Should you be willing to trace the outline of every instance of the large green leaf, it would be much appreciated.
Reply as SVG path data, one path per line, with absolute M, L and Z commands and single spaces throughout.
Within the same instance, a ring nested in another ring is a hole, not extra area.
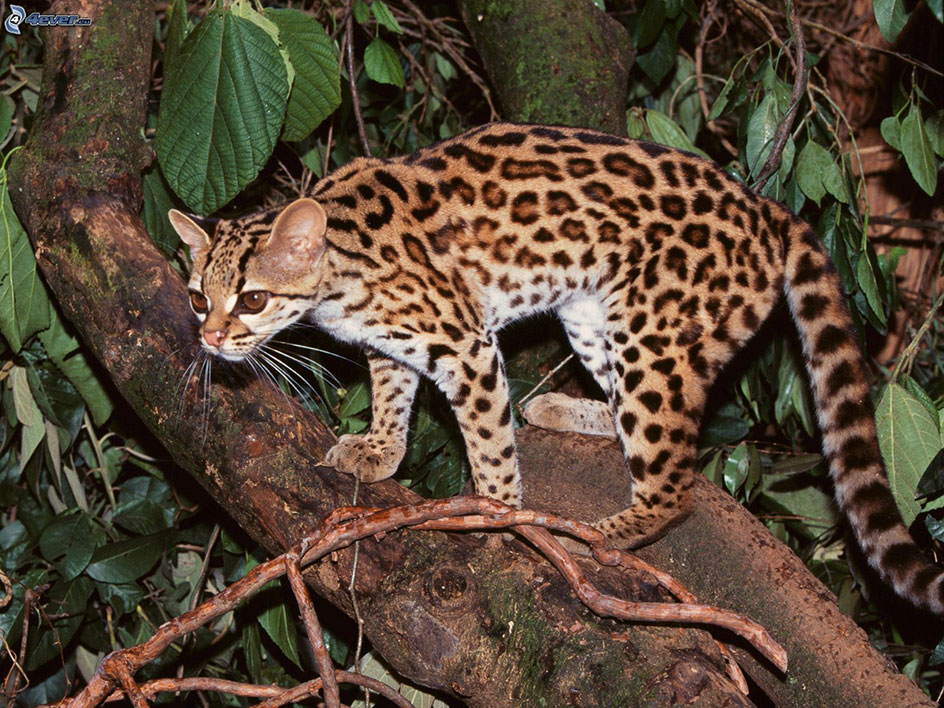
M 255 23 L 225 10 L 214 10 L 189 34 L 181 46 L 166 78 L 157 124 L 156 149 L 164 175 L 172 188 L 190 208 L 200 213 L 211 213 L 227 203 L 256 176 L 271 154 L 284 120 L 289 88 L 288 74 L 278 47 L 269 34 Z
M 937 161 L 918 108 L 913 104 L 907 115 L 901 122 L 901 149 L 912 176 L 921 188 L 929 195 L 933 195 L 936 189 L 937 179 Z
M 886 464 L 890 485 L 906 524 L 910 525 L 922 509 L 915 499 L 915 493 L 920 479 L 942 446 L 937 420 L 920 400 L 900 384 L 893 382 L 885 387 L 877 404 L 876 419 L 880 447 Z M 925 509 L 944 507 L 944 498 L 929 503 Z
M 126 583 L 141 577 L 153 567 L 160 557 L 167 534 L 163 532 L 110 543 L 96 549 L 87 568 L 87 574 L 97 581 L 108 583 Z
M 0 332 L 14 352 L 19 352 L 27 340 L 41 330 L 49 326 L 49 298 L 39 276 L 31 245 L 25 231 L 14 213 L 7 188 L 5 171 L 0 178 L 0 259 Z
M 186 0 L 172 0 L 168 13 L 168 28 L 165 40 L 163 61 L 165 74 L 176 58 L 177 54 L 189 31 L 190 25 L 187 15 Z
M 295 70 L 295 78 L 289 98 L 283 134 L 283 139 L 293 141 L 302 140 L 339 106 L 341 99 L 337 49 L 334 42 L 315 18 L 299 10 L 268 8 L 264 13 L 278 28 L 280 41 L 286 49 Z

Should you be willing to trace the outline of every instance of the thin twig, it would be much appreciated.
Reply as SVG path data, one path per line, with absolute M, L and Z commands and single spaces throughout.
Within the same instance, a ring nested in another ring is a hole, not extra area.
M 348 592 L 351 600 L 357 631 L 353 665 L 355 673 L 361 673 L 360 664 L 364 638 L 363 625 L 363 618 L 361 617 L 355 584 L 359 558 L 360 542 L 356 541 L 353 546 L 353 555 L 350 580 L 349 579 Z M 358 477 L 355 481 L 352 497 L 352 505 L 356 505 L 359 491 L 360 480 Z M 368 687 L 364 687 L 364 704 L 369 707 L 370 703 L 370 695 Z
M 360 104 L 359 93 L 357 87 L 356 76 L 353 53 L 353 11 L 351 3 L 348 3 L 345 31 L 346 56 L 353 111 L 360 141 L 364 155 L 369 157 L 372 153 L 370 148 Z
M 930 327 L 933 320 L 936 316 L 938 311 L 944 303 L 944 292 L 937 299 L 929 311 L 918 331 L 903 351 L 899 360 L 892 372 L 891 381 L 895 381 L 901 373 L 909 374 L 922 339 Z
M 880 215 L 870 215 L 869 220 L 870 224 L 890 225 L 890 226 L 935 231 L 944 233 L 944 221 L 898 218 L 890 216 Z
M 806 45 L 802 25 L 796 12 L 796 2 L 791 2 L 789 16 L 795 39 L 796 51 L 796 58 L 793 59 L 788 51 L 787 56 L 791 58 L 795 73 L 795 78 L 789 106 L 784 118 L 777 128 L 771 149 L 761 171 L 753 184 L 754 188 L 761 188 L 770 176 L 778 169 L 783 151 L 792 130 L 802 96 L 806 89 L 807 78 Z
M 557 365 L 546 375 L 527 393 L 519 400 L 518 405 L 519 411 L 520 413 L 523 405 L 546 383 L 562 368 L 574 357 L 574 353 L 571 353 Z

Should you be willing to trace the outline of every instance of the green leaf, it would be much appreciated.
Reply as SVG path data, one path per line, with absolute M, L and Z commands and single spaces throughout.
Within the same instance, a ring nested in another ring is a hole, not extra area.
M 720 449 L 702 470 L 702 474 L 710 481 L 718 487 L 723 488 L 724 482 L 723 478 L 724 460 L 724 451 Z
M 96 585 L 96 590 L 102 601 L 115 612 L 115 618 L 120 618 L 134 611 L 145 596 L 144 588 L 140 583 L 101 583 Z
M 882 325 L 886 325 L 887 319 L 884 310 L 882 299 L 880 295 L 878 285 L 872 265 L 867 253 L 863 253 L 858 260 L 857 267 L 857 278 L 859 284 L 871 310 L 875 316 Z
M 873 8 L 876 20 L 882 35 L 888 42 L 894 42 L 907 22 L 909 15 L 905 8 L 903 0 L 873 0 Z
M 929 195 L 933 195 L 936 189 L 937 177 L 937 162 L 917 106 L 912 104 L 911 108 L 901 123 L 901 143 L 903 155 L 913 177 L 920 187 Z
M 819 206 L 821 199 L 826 193 L 826 189 L 823 183 L 823 174 L 825 165 L 832 162 L 828 151 L 818 144 L 809 140 L 800 152 L 797 163 L 796 174 L 798 183 L 803 192 Z
M 160 557 L 168 534 L 162 532 L 106 544 L 96 549 L 86 570 L 89 576 L 100 582 L 120 584 L 135 580 L 145 575 L 156 563 Z
M 915 500 L 915 493 L 920 479 L 940 449 L 941 441 L 937 422 L 922 402 L 900 384 L 893 382 L 884 387 L 877 406 L 876 419 L 880 447 L 886 464 L 890 485 L 906 524 L 910 525 L 921 510 L 920 506 Z M 928 504 L 926 508 L 939 508 L 944 505 L 944 498 Z
M 172 527 L 174 520 L 174 509 L 169 486 L 162 480 L 149 476 L 134 477 L 123 483 L 113 517 L 114 523 L 136 534 L 153 534 Z
M 269 8 L 264 14 L 275 23 L 279 31 L 279 39 L 287 51 L 295 71 L 295 78 L 289 98 L 283 135 L 284 140 L 295 141 L 302 140 L 339 106 L 341 99 L 337 49 L 334 42 L 315 18 L 299 10 Z
M 776 99 L 773 93 L 767 93 L 757 108 L 752 114 L 748 122 L 746 149 L 746 156 L 750 174 L 759 173 L 765 162 L 772 148 L 775 133 L 782 116 Z
M 354 0 L 353 7 L 353 13 L 356 21 L 360 24 L 364 24 L 369 20 L 370 14 L 370 9 L 365 0 Z
M 94 372 L 84 354 L 79 348 L 79 343 L 66 329 L 65 325 L 54 308 L 50 312 L 51 326 L 39 334 L 39 338 L 49 358 L 62 373 L 68 378 L 85 402 L 95 423 L 101 425 L 109 418 L 113 409 L 113 403 L 108 393 Z
M 378 23 L 387 29 L 397 34 L 404 32 L 386 4 L 381 0 L 373 0 L 371 7 L 372 12 Z
M 279 48 L 267 32 L 251 21 L 224 10 L 214 10 L 187 36 L 166 79 L 158 116 L 155 146 L 162 170 L 170 186 L 191 209 L 203 214 L 215 211 L 227 203 L 259 173 L 271 154 L 284 120 L 289 90 L 288 74 Z
M 409 703 L 417 708 L 448 708 L 448 705 L 434 694 L 405 682 L 399 676 L 395 675 L 378 654 L 372 650 L 367 653 L 361 658 L 357 671 L 390 687 L 406 699 Z M 351 708 L 370 708 L 362 696 L 351 703 Z
M 65 649 L 81 625 L 94 585 L 88 578 L 80 577 L 70 581 L 60 578 L 52 585 L 46 596 L 48 607 L 54 607 L 57 616 L 45 632 L 31 632 L 27 653 L 26 670 L 33 670 L 52 660 L 59 660 L 63 654 L 68 655 Z
M 675 32 L 667 25 L 659 35 L 654 45 L 644 53 L 637 55 L 636 62 L 653 82 L 659 84 L 674 67 L 678 51 Z M 646 3 L 650 5 L 659 3 Z
M 14 213 L 7 189 L 5 170 L 0 178 L 0 256 L 0 331 L 14 353 L 19 352 L 28 339 L 49 325 L 49 298 L 39 276 L 31 245 L 25 231 Z
M 926 4 L 939 22 L 944 24 L 944 0 L 926 0 Z
M 707 158 L 706 154 L 695 146 L 682 129 L 670 118 L 662 112 L 650 109 L 646 111 L 646 125 L 654 141 L 671 147 L 675 147 Z
M 339 408 L 338 415 L 342 419 L 356 416 L 369 408 L 371 404 L 371 396 L 369 387 L 364 381 L 359 381 L 350 388 L 345 395 Z
M 936 646 L 927 661 L 928 666 L 936 666 L 944 664 L 944 639 L 942 639 Z M 944 540 L 943 538 L 938 540 Z
M 938 156 L 944 158 L 944 109 L 940 109 L 929 116 L 925 123 L 925 129 L 932 148 Z
M 395 85 L 399 88 L 404 88 L 404 77 L 399 58 L 395 50 L 381 38 L 377 37 L 366 47 L 364 54 L 364 63 L 366 72 L 369 78 L 380 83 Z
M 181 240 L 175 229 L 172 228 L 167 217 L 168 211 L 173 207 L 177 206 L 174 202 L 171 190 L 156 163 L 143 173 L 142 179 L 143 197 L 142 218 L 150 237 L 166 257 L 172 258 L 180 246 Z
M 294 623 L 295 609 L 292 593 L 286 592 L 279 581 L 271 581 L 258 593 L 262 601 L 267 601 L 268 606 L 258 617 L 259 623 L 272 640 L 290 660 L 300 667 L 301 662 L 298 650 L 298 640 L 297 631 Z M 289 608 L 288 602 L 293 602 L 292 609 Z
M 638 20 L 636 24 L 636 50 L 647 47 L 658 38 L 664 27 L 666 18 L 666 10 L 665 3 L 661 1 L 655 2 L 646 2 L 638 16 Z
M 722 90 L 712 105 L 707 120 L 709 122 L 713 121 L 720 117 L 724 112 L 728 103 L 730 94 L 736 83 L 732 76 L 729 76 Z
M 719 408 L 716 412 L 706 423 L 701 432 L 700 445 L 710 447 L 728 444 L 741 440 L 749 433 L 751 425 L 749 421 L 745 419 L 744 414 L 738 406 L 729 402 Z
M 944 448 L 942 448 L 931 461 L 919 480 L 916 490 L 920 496 L 926 496 L 939 494 L 944 491 Z
M 747 443 L 740 443 L 728 457 L 723 468 L 723 472 L 724 486 L 731 494 L 735 494 L 742 486 L 748 477 L 749 472 L 750 452 L 748 448 L 753 447 Z
M 761 491 L 758 498 L 762 500 L 764 508 L 791 517 L 798 517 L 803 521 L 789 524 L 792 530 L 808 539 L 813 539 L 821 535 L 822 531 L 835 525 L 838 520 L 834 501 L 831 495 L 818 486 L 815 478 L 804 474 L 796 474 L 787 476 L 766 475 L 761 479 Z
M 31 392 L 26 369 L 20 366 L 14 366 L 10 375 L 12 386 L 13 398 L 17 419 L 22 426 L 20 436 L 20 455 L 19 460 L 22 467 L 27 463 L 45 436 L 45 426 L 42 415 Z
M 190 25 L 187 15 L 186 0 L 173 0 L 169 9 L 169 17 L 167 33 L 164 48 L 164 70 L 165 76 L 176 58 L 180 48 L 189 31 Z
M 881 135 L 888 145 L 901 152 L 901 124 L 897 116 L 890 116 L 882 120 L 880 127 Z
M 43 530 L 39 543 L 41 553 L 48 562 L 62 561 L 56 565 L 66 581 L 77 577 L 88 565 L 96 548 L 104 539 L 104 535 L 87 514 L 81 511 L 59 515 Z
M 772 465 L 771 472 L 775 474 L 797 474 L 811 470 L 824 460 L 821 454 L 804 454 L 790 455 L 779 460 Z
M 3 94 L 0 98 L 0 144 L 4 143 L 10 132 L 12 125 L 12 121 L 15 110 L 15 105 L 10 96 Z

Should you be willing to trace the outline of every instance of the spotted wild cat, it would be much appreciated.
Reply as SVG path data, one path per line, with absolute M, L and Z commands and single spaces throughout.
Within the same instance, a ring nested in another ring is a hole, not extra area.
M 496 333 L 507 323 L 550 309 L 560 316 L 574 349 L 607 396 L 607 408 L 624 452 L 634 503 L 626 510 L 597 524 L 622 545 L 635 545 L 657 536 L 690 509 L 689 491 L 696 468 L 696 444 L 706 393 L 720 370 L 756 331 L 784 292 L 799 331 L 836 494 L 870 560 L 902 595 L 939 613 L 944 607 L 942 572 L 927 562 L 909 536 L 890 493 L 877 441 L 866 375 L 836 272 L 814 232 L 781 205 L 760 197 L 707 161 L 666 147 L 580 129 L 497 123 L 481 127 L 399 159 L 357 159 L 317 183 L 309 198 L 219 224 L 210 236 L 185 215 L 172 210 L 170 220 L 190 249 L 194 264 L 189 286 L 204 349 L 227 360 L 241 360 L 282 329 L 304 317 L 337 338 L 366 348 L 371 374 L 373 420 L 366 436 L 342 435 L 327 462 L 370 483 L 393 475 L 405 453 L 411 405 L 420 376 L 429 376 L 449 399 L 462 430 L 476 491 L 518 506 L 522 499 L 508 395 Z

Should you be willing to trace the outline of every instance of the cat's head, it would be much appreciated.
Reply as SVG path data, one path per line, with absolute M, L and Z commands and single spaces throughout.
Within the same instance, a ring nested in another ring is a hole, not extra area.
M 270 338 L 302 317 L 311 304 L 322 276 L 321 264 L 325 250 L 326 213 L 315 200 L 301 198 L 283 208 L 275 208 L 229 221 L 220 221 L 211 235 L 189 217 L 173 208 L 168 215 L 170 222 L 183 241 L 189 246 L 193 265 L 189 285 L 191 307 L 200 321 L 200 341 L 205 351 L 231 361 L 243 360 Z

